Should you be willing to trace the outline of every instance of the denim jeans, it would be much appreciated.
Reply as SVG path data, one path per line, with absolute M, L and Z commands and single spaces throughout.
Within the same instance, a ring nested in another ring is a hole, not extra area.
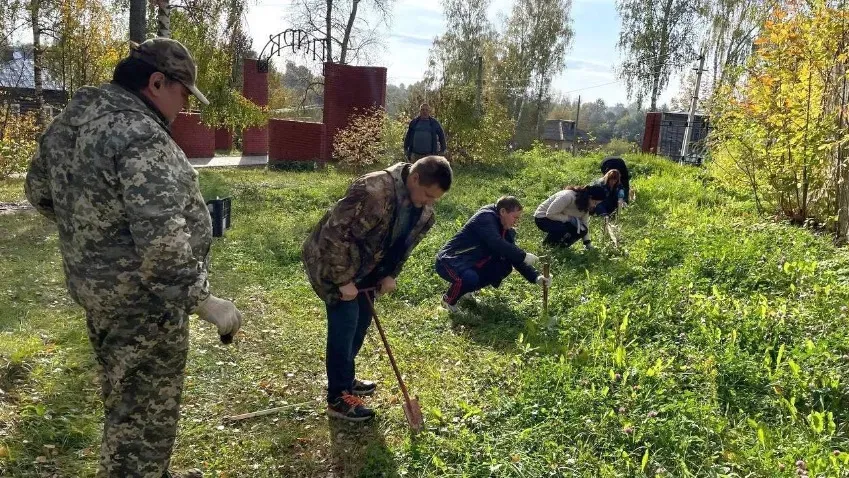
M 360 293 L 355 300 L 347 301 L 340 301 L 334 306 L 326 305 L 328 320 L 328 326 L 326 356 L 326 369 L 328 380 L 328 390 L 327 397 L 328 403 L 332 403 L 344 392 L 351 393 L 355 376 L 355 358 L 360 350 L 372 319 L 371 309 L 365 293 Z M 374 300 L 373 292 L 368 292 L 370 299 Z

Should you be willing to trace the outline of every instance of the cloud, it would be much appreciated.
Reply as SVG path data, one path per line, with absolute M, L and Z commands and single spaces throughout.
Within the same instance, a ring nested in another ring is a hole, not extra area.
M 392 33 L 389 37 L 401 44 L 411 45 L 419 47 L 430 47 L 433 41 L 433 38 L 429 36 L 417 35 L 409 35 L 397 33 Z
M 577 58 L 566 58 L 566 71 L 581 71 L 596 74 L 600 74 L 613 77 L 613 66 L 612 64 L 594 60 L 589 60 Z

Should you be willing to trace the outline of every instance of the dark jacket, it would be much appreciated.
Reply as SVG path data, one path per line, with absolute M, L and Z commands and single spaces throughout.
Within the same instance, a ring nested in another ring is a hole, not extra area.
M 404 141 L 404 147 L 405 155 L 409 156 L 413 153 L 422 154 L 444 154 L 446 149 L 446 142 L 443 129 L 440 124 L 435 118 L 430 117 L 426 120 L 430 122 L 431 138 L 431 151 L 412 151 L 416 124 L 420 121 L 425 121 L 419 116 L 410 121 Z M 439 145 L 437 148 L 437 141 Z
M 340 298 L 339 287 L 352 281 L 356 283 L 368 277 L 391 251 L 391 237 L 398 207 L 409 207 L 409 195 L 406 189 L 405 180 L 411 166 L 406 163 L 399 163 L 384 170 L 367 174 L 354 181 L 343 198 L 330 209 L 313 229 L 303 245 L 302 258 L 310 283 L 319 297 L 329 304 L 334 305 Z M 386 276 L 397 277 L 413 249 L 423 238 L 433 225 L 435 220 L 432 206 L 424 206 L 418 220 L 407 236 L 392 270 Z
M 533 267 L 524 264 L 526 252 L 515 245 L 516 233 L 515 229 L 506 230 L 502 227 L 496 206 L 492 204 L 483 207 L 474 214 L 454 237 L 447 242 L 437 254 L 436 259 L 459 273 L 470 268 L 479 268 L 491 260 L 503 260 L 508 262 L 526 278 L 529 282 L 534 283 L 539 274 Z
M 591 185 L 604 188 L 607 193 L 605 200 L 603 202 L 606 204 L 613 205 L 614 209 L 620 199 L 624 200 L 627 198 L 623 184 L 621 183 L 611 189 L 604 180 L 604 177 L 602 177 L 591 183 Z
M 606 157 L 602 162 L 600 167 L 602 174 L 606 174 L 610 170 L 615 169 L 620 172 L 622 190 L 624 191 L 624 201 L 629 202 L 630 184 L 630 175 L 627 167 L 623 159 L 615 156 L 610 157 Z

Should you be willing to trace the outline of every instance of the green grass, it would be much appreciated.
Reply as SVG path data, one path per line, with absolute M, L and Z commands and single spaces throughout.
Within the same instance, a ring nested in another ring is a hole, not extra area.
M 244 334 L 234 347 L 221 346 L 211 326 L 194 320 L 182 421 L 174 457 L 176 467 L 200 467 L 212 477 L 408 476 L 796 476 L 796 460 L 804 460 L 811 476 L 847 476 L 849 453 L 849 319 L 849 255 L 806 231 L 761 220 L 743 198 L 715 189 L 704 171 L 645 157 L 632 158 L 637 199 L 621 218 L 623 251 L 615 251 L 594 223 L 595 251 L 545 249 L 530 216 L 537 203 L 564 184 L 585 182 L 596 175 L 598 159 L 531 152 L 492 167 L 458 168 L 455 186 L 437 206 L 437 224 L 404 268 L 397 293 L 377 304 L 403 373 L 425 409 L 427 431 L 411 441 L 399 403 L 400 393 L 375 333 L 369 335 L 358 362 L 358 375 L 379 381 L 379 393 L 369 401 L 380 413 L 371 426 L 352 426 L 328 421 L 323 415 L 325 318 L 322 304 L 307 285 L 299 259 L 299 247 L 309 228 L 344 191 L 353 174 L 333 172 L 202 171 L 200 180 L 206 196 L 233 195 L 233 228 L 214 245 L 211 278 L 214 293 L 234 299 L 246 315 Z M 65 294 L 54 228 L 34 213 L 0 217 L 0 390 L 0 476 L 92 476 L 97 460 L 100 406 L 83 314 Z M 511 275 L 499 291 L 484 290 L 479 305 L 451 318 L 437 307 L 445 285 L 431 270 L 435 252 L 478 207 L 508 193 L 521 197 L 527 210 L 519 229 L 520 246 L 551 257 L 554 279 L 549 314 L 559 320 L 556 332 L 546 331 L 539 288 Z M 293 410 L 232 425 L 221 423 L 224 416 L 275 406 L 307 402 Z M 20 181 L 0 183 L 0 200 L 22 197 Z
M 21 202 L 26 199 L 23 188 L 24 179 L 8 179 L 10 180 L 0 181 L 0 202 Z

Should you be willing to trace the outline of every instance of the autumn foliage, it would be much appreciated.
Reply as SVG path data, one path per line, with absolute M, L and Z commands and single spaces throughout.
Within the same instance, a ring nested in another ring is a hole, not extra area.
M 754 53 L 742 73 L 742 80 L 735 85 L 726 85 L 716 92 L 711 109 L 715 128 L 712 143 L 714 173 L 728 185 L 748 188 L 762 211 L 780 214 L 800 224 L 810 220 L 828 224 L 834 221 L 836 209 L 835 151 L 846 146 L 849 134 L 841 125 L 846 106 L 834 100 L 846 86 L 846 64 L 849 59 L 847 32 L 849 28 L 849 11 L 819 1 L 810 3 L 789 2 L 775 9 L 764 24 L 754 46 Z

